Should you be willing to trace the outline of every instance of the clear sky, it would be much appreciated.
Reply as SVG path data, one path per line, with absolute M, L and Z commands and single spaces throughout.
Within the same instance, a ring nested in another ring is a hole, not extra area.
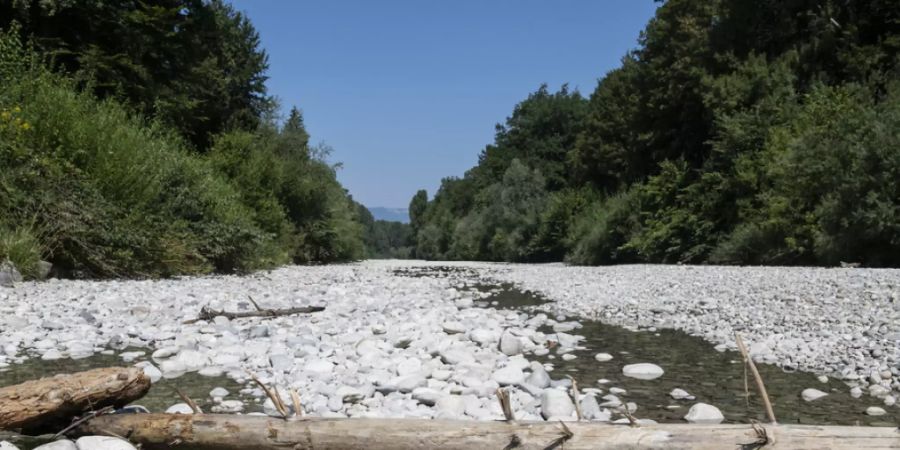
M 460 176 L 477 162 L 478 153 L 493 140 L 494 126 L 508 116 L 515 105 L 545 82 L 554 90 L 565 82 L 589 96 L 600 77 L 617 66 L 625 52 L 636 47 L 639 34 L 658 6 L 653 0 L 270 0 L 232 0 L 236 8 L 248 14 L 260 34 L 270 60 L 268 91 L 279 98 L 285 112 L 294 104 L 302 109 L 313 143 L 324 141 L 336 150 L 331 159 L 344 163 L 338 178 L 357 200 L 368 206 L 406 207 L 413 194 L 424 187 L 432 197 L 444 176 Z

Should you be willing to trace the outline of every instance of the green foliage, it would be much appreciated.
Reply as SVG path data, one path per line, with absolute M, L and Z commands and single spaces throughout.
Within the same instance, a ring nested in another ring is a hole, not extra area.
M 294 261 L 317 262 L 353 259 L 363 256 L 360 227 L 349 198 L 336 179 L 333 167 L 311 156 L 305 132 L 295 116 L 281 131 L 270 125 L 253 132 L 237 130 L 219 135 L 208 156 L 191 152 L 182 138 L 160 121 L 145 120 L 113 100 L 98 101 L 91 92 L 81 91 L 74 80 L 48 71 L 18 41 L 15 30 L 0 36 L 0 168 L 0 214 L 6 251 L 17 254 L 28 274 L 35 255 L 41 254 L 62 270 L 74 276 L 108 276 L 149 277 L 196 273 L 246 271 Z
M 233 127 L 252 130 L 259 124 L 263 113 L 271 108 L 271 100 L 266 93 L 264 73 L 268 65 L 258 34 L 246 17 L 223 0 L 159 0 L 152 2 L 133 0 L 1 0 L 0 5 L 0 28 L 8 28 L 14 21 L 21 24 L 20 35 L 23 39 L 33 39 L 36 49 L 44 53 L 55 67 L 72 74 L 102 97 L 119 99 L 144 115 L 155 116 L 177 130 L 198 149 L 205 150 L 216 134 Z
M 42 252 L 43 250 L 34 230 L 30 227 L 21 226 L 16 228 L 11 228 L 0 225 L 0 262 L 8 260 L 12 262 L 24 278 L 31 279 L 38 277 L 38 265 L 42 258 Z
M 604 264 L 629 262 L 771 264 L 833 264 L 850 260 L 873 266 L 898 266 L 898 135 L 897 112 L 900 69 L 900 8 L 890 0 L 800 2 L 728 0 L 669 0 L 662 3 L 641 36 L 640 47 L 624 57 L 621 66 L 603 77 L 586 103 L 565 90 L 552 95 L 543 88 L 518 105 L 475 166 L 461 179 L 446 179 L 417 224 L 417 253 L 423 256 L 517 261 L 562 259 L 579 264 Z M 527 207 L 505 216 L 505 203 L 487 201 L 498 197 L 507 170 L 515 159 L 547 176 L 537 216 Z M 520 229 L 510 240 L 511 222 Z

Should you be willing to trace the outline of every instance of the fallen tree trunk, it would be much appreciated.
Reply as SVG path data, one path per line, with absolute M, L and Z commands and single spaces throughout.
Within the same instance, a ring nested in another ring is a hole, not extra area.
M 138 368 L 122 368 L 115 367 L 97 369 L 71 374 L 64 374 L 25 382 L 21 384 L 0 388 L 0 429 L 11 430 L 20 430 L 26 434 L 37 434 L 41 432 L 55 432 L 69 424 L 72 418 L 88 411 L 95 410 L 108 406 L 120 407 L 142 397 L 150 388 L 150 379 Z
M 298 307 L 282 309 L 259 309 L 255 311 L 231 312 L 215 310 L 204 307 L 201 310 L 197 318 L 184 321 L 183 324 L 192 324 L 201 321 L 210 321 L 219 315 L 231 319 L 254 317 L 275 317 L 306 313 L 311 313 L 323 311 L 326 307 L 318 306 L 309 306 L 307 307 Z
M 597 423 L 522 422 L 518 423 L 404 419 L 308 419 L 286 420 L 257 416 L 215 415 L 134 414 L 100 416 L 82 425 L 78 432 L 84 434 L 115 434 L 126 437 L 146 449 L 225 450 L 251 448 L 262 450 L 304 449 L 309 450 L 357 450 L 373 448 L 399 450 L 424 449 L 574 449 L 699 449 L 760 448 L 767 437 L 766 449 L 900 449 L 900 435 L 895 428 L 780 425 L 756 429 L 749 425 L 716 425 L 662 424 L 636 428 Z

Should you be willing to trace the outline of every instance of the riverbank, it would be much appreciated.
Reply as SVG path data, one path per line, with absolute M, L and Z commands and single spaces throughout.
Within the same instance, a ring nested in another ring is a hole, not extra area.
M 208 378 L 210 391 L 228 379 L 228 387 L 201 399 L 220 412 L 275 412 L 248 375 L 251 371 L 267 384 L 300 391 L 306 414 L 323 417 L 406 417 L 493 420 L 504 417 L 495 395 L 497 387 L 511 386 L 511 404 L 519 420 L 575 419 L 575 409 L 567 394 L 569 379 L 560 370 L 568 361 L 594 361 L 590 367 L 604 367 L 604 362 L 591 356 L 605 348 L 616 361 L 605 363 L 617 371 L 612 383 L 580 382 L 582 411 L 589 420 L 625 421 L 625 407 L 639 417 L 682 422 L 696 404 L 726 402 L 720 398 L 706 398 L 700 386 L 708 381 L 699 375 L 677 386 L 687 393 L 669 392 L 674 363 L 661 364 L 668 373 L 656 381 L 624 376 L 619 364 L 635 358 L 641 351 L 620 346 L 649 345 L 647 339 L 614 339 L 585 330 L 581 316 L 632 327 L 686 329 L 727 347 L 734 329 L 740 330 L 761 360 L 793 361 L 811 368 L 816 360 L 840 374 L 842 351 L 852 362 L 861 349 L 883 349 L 879 357 L 872 352 L 854 369 L 877 362 L 895 368 L 897 353 L 888 344 L 900 271 L 650 266 L 587 268 L 469 263 L 444 264 L 401 261 L 372 261 L 359 264 L 285 268 L 244 277 L 220 276 L 149 281 L 49 281 L 0 290 L 0 369 L 14 374 L 18 367 L 106 353 L 143 368 L 155 379 L 177 380 L 185 374 Z M 263 308 L 325 306 L 325 311 L 293 316 L 181 323 L 198 315 L 202 307 L 231 311 L 252 311 L 251 298 Z M 503 281 L 543 294 L 551 302 L 518 309 L 493 309 L 483 299 L 495 299 Z M 889 422 L 898 408 L 884 404 L 889 395 L 875 392 L 846 407 L 845 421 L 864 420 L 867 407 L 884 408 Z M 800 385 L 824 390 L 843 402 L 851 387 L 839 381 L 821 385 L 813 379 Z M 858 333 L 860 348 L 842 347 L 841 335 Z M 741 367 L 725 354 L 718 366 L 739 373 Z M 862 324 L 881 318 L 888 322 L 863 334 Z M 745 421 L 726 409 L 727 421 Z M 550 315 L 528 310 L 536 306 L 551 311 Z M 862 387 L 874 383 L 845 379 Z M 798 342 L 792 353 L 785 342 Z M 767 353 L 761 343 L 774 342 Z M 709 380 L 724 376 L 710 371 Z

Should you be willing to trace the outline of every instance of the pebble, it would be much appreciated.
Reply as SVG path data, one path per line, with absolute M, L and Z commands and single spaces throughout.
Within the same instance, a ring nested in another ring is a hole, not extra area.
M 605 362 L 609 361 L 613 359 L 612 355 L 608 353 L 597 353 L 594 358 L 599 362 Z
M 802 399 L 807 402 L 811 402 L 819 399 L 824 397 L 829 394 L 818 389 L 810 388 L 802 390 L 801 395 Z
M 541 396 L 541 414 L 545 419 L 549 420 L 553 418 L 571 417 L 575 410 L 574 405 L 569 395 L 565 392 L 560 390 L 550 388 L 544 390 Z
M 137 450 L 130 442 L 115 437 L 99 436 L 85 436 L 77 439 L 76 444 L 78 450 Z
M 170 414 L 193 414 L 193 411 L 190 406 L 186 403 L 178 403 L 173 405 L 166 409 L 165 413 Z
M 631 364 L 623 367 L 622 371 L 625 376 L 642 380 L 652 380 L 661 377 L 664 373 L 663 369 L 657 365 L 649 363 L 640 363 L 636 364 Z
M 500 386 L 517 385 L 525 382 L 525 375 L 522 370 L 516 367 L 505 367 L 493 372 L 492 379 L 497 382 Z
M 678 400 L 686 399 L 691 401 L 694 397 L 685 390 L 678 388 L 674 388 L 669 394 L 673 399 Z
M 52 442 L 35 447 L 34 450 L 79 450 L 75 442 L 68 440 L 58 440 L 53 442 Z M 1 445 L 0 449 L 2 449 Z
M 689 410 L 684 419 L 691 423 L 706 424 L 716 424 L 721 423 L 724 419 L 722 412 L 717 408 L 715 406 L 703 403 L 695 403 Z
M 883 408 L 874 406 L 871 406 L 866 409 L 865 414 L 869 415 L 870 416 L 881 416 L 886 414 L 886 412 Z

